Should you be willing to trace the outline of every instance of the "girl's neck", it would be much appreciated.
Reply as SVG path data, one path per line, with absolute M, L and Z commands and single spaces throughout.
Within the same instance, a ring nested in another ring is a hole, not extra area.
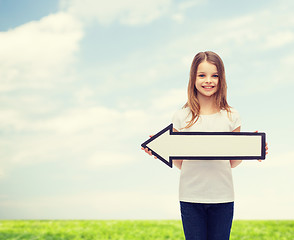
M 200 106 L 200 115 L 207 115 L 214 114 L 220 111 L 219 107 L 216 104 L 214 96 L 209 97 L 203 96 L 199 95 L 201 96 L 197 96 Z

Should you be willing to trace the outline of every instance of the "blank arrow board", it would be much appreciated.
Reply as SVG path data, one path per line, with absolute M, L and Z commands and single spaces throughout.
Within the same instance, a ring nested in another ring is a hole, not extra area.
M 241 132 L 172 132 L 173 124 L 171 124 L 149 139 L 140 145 L 152 151 L 152 154 L 169 166 L 172 167 L 172 159 L 197 160 L 229 160 L 240 159 L 244 160 L 257 159 L 265 159 L 265 133 Z

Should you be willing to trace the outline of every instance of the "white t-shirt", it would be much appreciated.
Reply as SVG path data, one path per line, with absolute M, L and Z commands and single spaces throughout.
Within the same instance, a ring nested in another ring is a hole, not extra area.
M 221 203 L 234 201 L 234 192 L 231 168 L 229 160 L 183 160 L 181 171 L 179 190 L 179 200 L 184 202 L 207 203 Z M 231 114 L 228 115 L 227 111 L 223 110 L 215 114 L 207 115 L 201 115 L 196 123 L 189 128 L 184 128 L 189 120 L 191 120 L 192 115 L 189 108 L 183 108 L 176 112 L 173 117 L 173 126 L 177 131 L 210 132 L 231 132 L 241 125 L 240 117 L 238 113 L 235 109 L 231 108 Z M 214 146 L 206 146 L 212 148 Z

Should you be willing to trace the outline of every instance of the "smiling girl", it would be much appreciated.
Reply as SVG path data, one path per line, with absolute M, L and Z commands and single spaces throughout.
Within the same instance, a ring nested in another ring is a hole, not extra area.
M 240 164 L 242 160 L 214 160 L 210 161 L 204 160 L 194 161 L 176 160 L 175 165 L 181 169 L 180 186 L 180 201 L 182 221 L 186 239 L 190 240 L 195 239 L 224 240 L 229 239 L 233 216 L 234 200 L 234 194 L 231 168 Z M 183 109 L 176 112 L 173 118 L 174 131 L 189 131 L 220 132 L 231 131 L 240 132 L 241 124 L 239 113 L 228 105 L 226 97 L 227 87 L 226 83 L 224 66 L 222 60 L 216 53 L 210 52 L 200 52 L 194 57 L 190 71 L 190 78 L 188 86 L 188 100 Z M 208 148 L 214 148 L 211 144 Z
M 207 160 L 187 161 L 183 160 L 174 160 L 173 162 L 181 171 L 179 190 L 179 196 L 182 220 L 185 236 L 187 240 L 229 240 L 231 228 L 233 218 L 234 202 L 234 192 L 231 168 L 238 166 L 243 160 Z M 188 87 L 188 100 L 184 107 L 176 112 L 173 117 L 173 121 L 174 131 L 213 132 L 240 132 L 241 124 L 240 117 L 237 111 L 228 105 L 227 100 L 227 87 L 223 62 L 219 56 L 213 52 L 208 51 L 198 53 L 193 60 L 190 71 L 190 77 Z M 151 151 L 144 149 L 148 154 L 152 155 Z M 213 145 L 208 145 L 207 148 L 213 148 Z

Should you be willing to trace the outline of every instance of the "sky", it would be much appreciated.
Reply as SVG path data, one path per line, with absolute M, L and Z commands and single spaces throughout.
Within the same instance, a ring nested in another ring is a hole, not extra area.
M 196 53 L 208 50 L 218 53 L 224 62 L 228 87 L 228 103 L 240 113 L 242 121 L 241 131 L 256 131 L 265 132 L 270 151 L 265 161 L 245 161 L 233 170 L 235 193 L 235 219 L 294 219 L 293 173 L 294 169 L 293 133 L 293 95 L 294 31 L 293 0 L 252 1 L 176 0 L 123 1 L 117 0 L 102 1 L 98 0 L 0 0 L 0 219 L 180 219 L 178 198 L 179 170 L 166 165 L 144 153 L 140 148 L 141 143 L 171 123 L 172 115 L 185 104 L 190 65 Z

